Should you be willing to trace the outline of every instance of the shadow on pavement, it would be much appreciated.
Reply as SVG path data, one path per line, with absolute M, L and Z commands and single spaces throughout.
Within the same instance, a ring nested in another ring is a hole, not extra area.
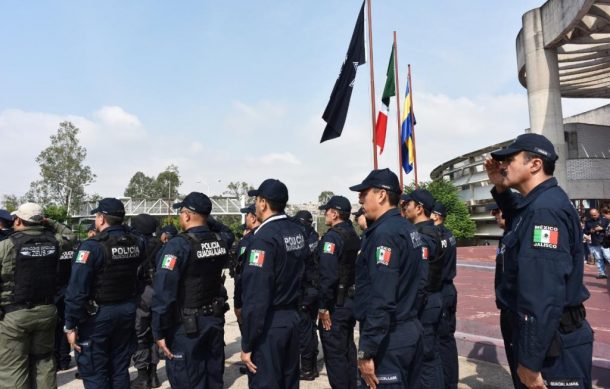
M 482 342 L 476 342 L 473 347 L 467 358 L 476 365 L 474 374 L 467 375 L 462 377 L 459 382 L 469 388 L 484 389 L 494 389 L 506 387 L 506 384 L 512 382 L 510 374 L 504 368 L 499 368 L 500 364 L 497 356 L 496 349 L 493 345 Z

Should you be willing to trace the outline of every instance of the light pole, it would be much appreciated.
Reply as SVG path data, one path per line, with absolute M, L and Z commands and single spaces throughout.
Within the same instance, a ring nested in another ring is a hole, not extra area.
M 72 188 L 65 184 L 58 182 L 57 184 L 61 185 L 63 187 L 68 189 L 68 198 L 67 209 L 66 211 L 69 218 L 70 215 L 70 206 L 71 200 Z

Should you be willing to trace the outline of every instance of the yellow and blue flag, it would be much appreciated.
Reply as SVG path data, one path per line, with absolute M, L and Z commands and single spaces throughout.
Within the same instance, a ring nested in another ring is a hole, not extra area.
M 404 105 L 402 116 L 401 143 L 402 163 L 404 169 L 407 174 L 410 173 L 413 169 L 415 157 L 414 153 L 415 151 L 413 128 L 414 122 L 414 116 L 411 103 L 410 86 L 408 81 L 407 81 Z

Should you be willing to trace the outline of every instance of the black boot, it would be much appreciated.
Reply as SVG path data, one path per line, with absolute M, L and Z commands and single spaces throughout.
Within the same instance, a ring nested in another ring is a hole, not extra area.
M 131 389 L 149 389 L 150 387 L 149 382 L 149 378 L 148 369 L 138 369 L 138 374 L 137 376 L 130 384 Z
M 300 380 L 309 381 L 311 381 L 315 380 L 315 372 L 314 370 L 315 360 L 303 358 L 302 357 L 301 362 Z
M 159 388 L 161 385 L 160 381 L 157 374 L 157 365 L 155 364 L 151 364 L 150 363 L 148 372 L 149 374 L 149 383 L 151 388 Z

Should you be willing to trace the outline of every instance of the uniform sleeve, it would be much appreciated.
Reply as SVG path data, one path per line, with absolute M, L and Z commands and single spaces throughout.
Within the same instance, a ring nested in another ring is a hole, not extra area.
M 242 298 L 243 302 L 242 315 L 242 339 L 241 344 L 243 352 L 251 352 L 256 346 L 257 342 L 261 335 L 265 326 L 265 322 L 272 305 L 272 293 L 274 286 L 274 262 L 276 254 L 276 249 L 273 243 L 258 237 L 254 236 L 245 253 L 242 275 Z
M 523 222 L 523 227 L 519 235 L 518 268 L 518 288 L 517 311 L 519 318 L 519 363 L 534 371 L 541 371 L 544 358 L 558 327 L 565 303 L 566 280 L 573 269 L 570 236 L 575 233 L 569 229 L 567 220 L 560 210 L 539 209 L 533 211 Z
M 63 224 L 53 220 L 49 219 L 47 223 L 54 233 L 56 238 L 59 242 L 63 242 L 65 240 L 72 241 L 76 239 L 75 235 L 70 228 Z
M 370 275 L 371 286 L 365 320 L 361 324 L 361 331 L 359 345 L 359 349 L 373 356 L 377 354 L 379 346 L 388 333 L 392 319 L 396 311 L 396 291 L 398 287 L 401 250 L 410 250 L 404 244 L 400 245 L 397 240 L 398 235 L 392 234 L 393 236 L 380 237 L 369 243 L 372 248 L 371 254 L 366 258 L 368 271 Z
M 246 252 L 247 247 L 249 238 L 244 237 L 239 243 L 236 250 L 236 259 L 234 277 L 234 308 L 240 309 L 243 305 L 242 296 L 242 275 Z
M 156 266 L 156 271 L 153 282 L 153 287 L 154 291 L 151 308 L 152 314 L 152 318 L 151 325 L 154 339 L 157 340 L 165 338 L 165 331 L 170 328 L 175 324 L 176 314 L 176 307 L 178 296 L 178 290 L 181 274 L 189 254 L 189 247 L 187 242 L 181 237 L 174 237 L 160 251 L 157 257 Z
M 508 189 L 501 193 L 498 193 L 494 187 L 491 191 L 492 196 L 496 202 L 503 214 L 503 218 L 507 221 L 508 226 L 512 219 L 518 204 L 521 201 L 522 197 L 521 195 L 516 193 L 509 189 Z
M 65 319 L 67 328 L 73 328 L 78 326 L 79 324 L 87 315 L 85 307 L 91 295 L 91 288 L 95 272 L 100 269 L 104 261 L 104 255 L 102 246 L 99 243 L 88 240 L 83 242 L 75 253 L 72 264 L 70 279 L 66 290 L 65 301 Z
M 320 290 L 320 309 L 330 309 L 335 299 L 336 292 L 339 282 L 339 264 L 341 253 L 343 249 L 343 243 L 336 233 L 331 231 L 323 237 L 318 247 L 319 253 Z

